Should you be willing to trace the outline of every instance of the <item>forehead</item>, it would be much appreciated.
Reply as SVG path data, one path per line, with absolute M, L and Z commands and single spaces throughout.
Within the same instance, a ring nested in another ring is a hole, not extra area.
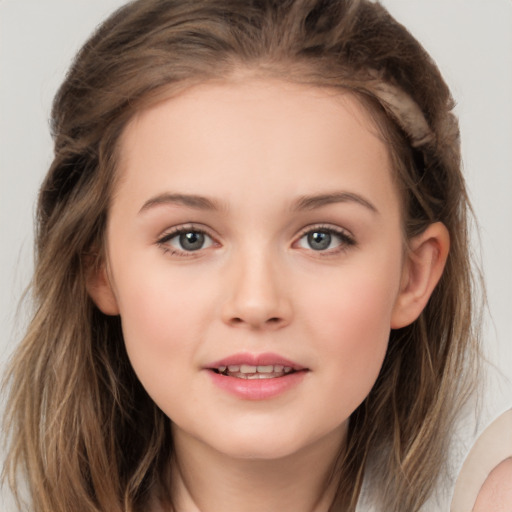
M 203 189 L 207 192 L 232 197 L 250 187 L 270 197 L 274 191 L 285 189 L 298 195 L 314 192 L 319 188 L 341 187 L 340 179 L 344 179 L 349 187 L 383 186 L 392 192 L 392 185 L 389 152 L 369 112 L 356 96 L 346 91 L 296 84 L 275 80 L 252 79 L 231 82 L 202 84 L 139 112 L 126 127 L 120 142 L 119 174 L 121 191 L 129 187 L 138 194 L 154 195 L 168 188 L 188 193 Z
M 340 125 L 332 120 L 350 117 L 365 130 L 380 138 L 380 129 L 375 121 L 375 113 L 371 101 L 345 88 L 304 84 L 282 80 L 278 78 L 260 78 L 250 75 L 234 75 L 234 78 L 226 80 L 211 80 L 184 88 L 176 88 L 162 89 L 136 112 L 125 129 L 122 138 L 129 146 L 133 140 L 132 135 L 139 130 L 141 124 L 163 121 L 168 131 L 173 121 L 178 131 L 183 134 L 182 128 L 193 125 L 195 129 L 200 127 L 199 119 L 204 119 L 204 125 L 213 126 L 212 119 L 216 119 L 218 125 L 225 123 L 237 128 L 237 134 L 241 135 L 239 128 L 244 127 L 257 129 L 261 123 L 266 123 L 268 128 L 287 128 L 290 135 L 298 135 L 302 127 L 303 134 L 309 130 L 307 124 L 330 129 L 333 135 L 339 134 Z M 286 121 L 299 121 L 298 125 L 286 125 Z M 325 130 L 321 135 L 325 138 Z

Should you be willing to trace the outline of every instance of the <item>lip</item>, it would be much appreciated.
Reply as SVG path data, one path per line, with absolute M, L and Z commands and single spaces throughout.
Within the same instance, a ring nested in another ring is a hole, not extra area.
M 215 361 L 204 366 L 205 369 L 215 369 L 224 366 L 245 364 L 255 366 L 280 365 L 290 367 L 296 371 L 306 370 L 307 368 L 293 361 L 276 354 L 272 353 L 250 354 L 252 353 L 239 353 L 227 357 L 217 361 Z
M 221 390 L 244 400 L 268 400 L 282 395 L 293 388 L 297 386 L 302 382 L 309 370 L 305 367 L 293 361 L 276 354 L 270 353 L 255 354 L 245 353 L 235 354 L 230 356 L 206 365 L 203 369 L 207 371 L 213 384 Z M 243 364 L 255 366 L 278 365 L 290 367 L 295 371 L 283 376 L 269 379 L 259 379 L 251 380 L 232 377 L 217 373 L 212 370 L 222 366 L 237 365 Z

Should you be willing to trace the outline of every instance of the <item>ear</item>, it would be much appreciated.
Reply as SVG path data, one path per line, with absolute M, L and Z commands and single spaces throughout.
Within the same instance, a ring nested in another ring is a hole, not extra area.
M 391 328 L 396 329 L 407 326 L 417 319 L 426 305 L 443 272 L 449 251 L 450 239 L 448 231 L 444 224 L 438 222 L 432 224 L 422 233 L 410 241 L 404 264 L 400 291 L 392 313 Z
M 107 270 L 105 263 L 101 263 L 99 266 L 97 265 L 90 269 L 87 279 L 86 286 L 88 294 L 96 305 L 104 314 L 114 316 L 119 314 L 119 310 L 117 302 Z

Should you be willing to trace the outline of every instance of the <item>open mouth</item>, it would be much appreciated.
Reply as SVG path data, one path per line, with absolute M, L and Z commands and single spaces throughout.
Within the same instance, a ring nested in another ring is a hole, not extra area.
M 252 380 L 259 379 L 271 379 L 283 377 L 296 372 L 297 371 L 290 366 L 278 365 L 256 365 L 243 364 L 239 365 L 232 365 L 220 366 L 216 368 L 210 368 L 215 373 L 229 377 Z
M 245 352 L 232 355 L 208 364 L 203 367 L 210 374 L 213 384 L 242 400 L 265 400 L 275 398 L 299 386 L 306 374 L 310 372 L 310 369 L 280 355 L 272 353 L 265 353 L 257 354 Z

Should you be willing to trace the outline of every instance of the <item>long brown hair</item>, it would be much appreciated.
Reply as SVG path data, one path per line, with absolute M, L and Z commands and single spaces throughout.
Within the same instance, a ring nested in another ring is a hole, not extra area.
M 225 80 L 241 70 L 258 75 L 353 91 L 371 112 L 390 151 L 403 201 L 404 232 L 407 239 L 423 231 L 431 222 L 442 221 L 450 232 L 451 250 L 443 276 L 420 318 L 408 327 L 391 332 L 388 351 L 379 378 L 366 400 L 351 416 L 346 450 L 340 462 L 339 486 L 331 511 L 354 512 L 364 477 L 371 479 L 373 492 L 386 512 L 416 512 L 434 490 L 443 462 L 456 409 L 472 387 L 477 350 L 467 220 L 469 207 L 461 171 L 457 122 L 451 112 L 454 101 L 435 64 L 421 46 L 380 4 L 365 0 L 137 0 L 115 12 L 82 47 L 55 99 L 51 119 L 56 154 L 40 191 L 37 222 L 37 260 L 32 289 L 36 307 L 28 331 L 13 360 L 6 382 L 11 389 L 5 421 L 11 444 L 4 472 L 14 490 L 19 472 L 26 478 L 34 512 L 141 511 L 158 488 L 164 501 L 173 503 L 166 486 L 173 449 L 168 418 L 156 407 L 135 376 L 126 355 L 119 318 L 102 315 L 86 292 L 86 277 L 103 256 L 105 226 L 115 179 L 118 143 L 122 130 L 136 112 L 182 89 L 209 80 Z

